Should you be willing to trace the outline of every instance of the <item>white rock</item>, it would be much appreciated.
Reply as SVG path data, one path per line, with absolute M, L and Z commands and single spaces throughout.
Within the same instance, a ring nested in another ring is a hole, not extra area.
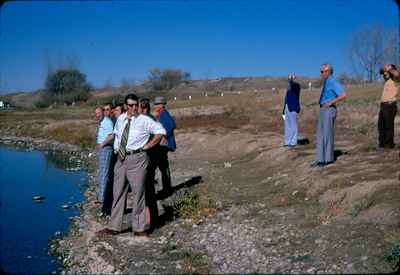
M 233 165 L 229 162 L 224 162 L 224 168 L 231 168 L 232 166 Z

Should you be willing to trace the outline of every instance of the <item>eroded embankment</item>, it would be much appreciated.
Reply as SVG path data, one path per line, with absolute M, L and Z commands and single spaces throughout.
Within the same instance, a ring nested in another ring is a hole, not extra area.
M 74 226 L 69 235 L 59 242 L 57 251 L 64 256 L 67 272 L 106 273 L 156 273 L 209 272 L 213 273 L 240 272 L 351 273 L 375 273 L 393 271 L 385 259 L 389 242 L 399 240 L 400 208 L 398 170 L 398 151 L 390 151 L 379 154 L 366 148 L 364 144 L 348 140 L 349 136 L 341 135 L 336 141 L 339 157 L 335 164 L 322 168 L 311 168 L 310 164 L 313 160 L 314 147 L 313 143 L 292 149 L 283 148 L 281 137 L 278 133 L 268 132 L 250 134 L 240 130 L 230 131 L 228 136 L 223 129 L 211 132 L 200 129 L 191 131 L 181 131 L 177 133 L 178 150 L 170 155 L 173 174 L 173 182 L 178 191 L 170 198 L 159 202 L 161 213 L 168 213 L 168 207 L 175 207 L 177 201 L 183 203 L 190 214 L 175 218 L 163 216 L 164 224 L 153 232 L 149 241 L 138 240 L 129 232 L 114 236 L 99 237 L 94 233 L 105 225 L 107 220 L 99 216 L 98 206 L 94 204 L 94 184 L 87 192 L 88 201 L 83 207 L 83 215 L 73 221 Z M 195 209 L 193 193 L 209 200 L 208 210 L 199 215 L 189 211 L 191 206 Z M 190 187 L 185 182 L 197 183 Z M 202 181 L 192 181 L 201 177 Z

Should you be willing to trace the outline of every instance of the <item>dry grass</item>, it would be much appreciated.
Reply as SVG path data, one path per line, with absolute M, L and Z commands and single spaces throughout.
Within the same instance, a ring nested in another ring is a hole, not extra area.
M 285 92 L 281 91 L 274 95 L 268 91 L 262 92 L 244 91 L 240 94 L 235 93 L 229 94 L 225 93 L 223 97 L 219 96 L 193 96 L 191 100 L 177 100 L 169 103 L 169 109 L 182 108 L 188 108 L 196 106 L 224 106 L 227 112 L 222 114 L 177 118 L 178 129 L 204 128 L 210 131 L 220 128 L 233 130 L 241 128 L 257 132 L 263 131 L 282 132 L 283 124 L 280 117 Z M 0 112 L 0 133 L 5 134 L 14 134 L 18 136 L 44 137 L 83 146 L 92 146 L 95 125 L 93 123 L 93 107 L 62 107 L 54 109 L 31 111 Z M 379 105 L 379 99 L 382 88 L 380 84 L 362 87 L 347 87 L 348 98 L 339 104 L 338 126 L 354 132 L 354 134 L 366 137 L 372 140 L 376 139 L 376 122 Z M 319 96 L 319 91 L 313 91 L 303 90 L 301 97 L 302 110 L 299 117 L 299 127 L 303 135 L 310 136 L 314 135 L 316 122 L 319 108 L 317 103 Z M 66 125 L 59 125 L 60 122 L 66 122 Z
M 94 145 L 94 141 L 95 131 L 93 131 L 93 126 L 92 128 L 84 127 L 80 124 L 72 122 L 64 125 L 49 129 L 45 131 L 45 136 L 49 136 L 53 139 L 65 143 L 79 145 L 84 148 L 93 147 Z

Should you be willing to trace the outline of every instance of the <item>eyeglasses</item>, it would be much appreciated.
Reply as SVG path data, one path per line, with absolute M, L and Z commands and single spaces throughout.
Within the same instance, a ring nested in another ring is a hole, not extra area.
M 111 111 L 111 109 L 109 108 L 104 108 L 104 111 Z
M 131 108 L 135 106 L 138 106 L 138 103 L 135 103 L 131 104 L 127 104 L 127 106 L 131 107 Z
M 328 70 L 321 70 L 320 73 L 324 73 L 330 71 Z

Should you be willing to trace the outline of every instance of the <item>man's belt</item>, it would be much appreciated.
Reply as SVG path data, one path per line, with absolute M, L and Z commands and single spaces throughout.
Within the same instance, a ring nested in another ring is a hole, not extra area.
M 139 149 L 127 151 L 126 154 L 126 155 L 130 155 L 137 154 L 142 152 L 146 152 L 145 151 L 143 148 L 139 148 Z
M 398 101 L 394 100 L 396 101 L 391 101 L 381 102 L 381 104 L 386 104 L 391 105 L 389 104 L 394 104 Z

